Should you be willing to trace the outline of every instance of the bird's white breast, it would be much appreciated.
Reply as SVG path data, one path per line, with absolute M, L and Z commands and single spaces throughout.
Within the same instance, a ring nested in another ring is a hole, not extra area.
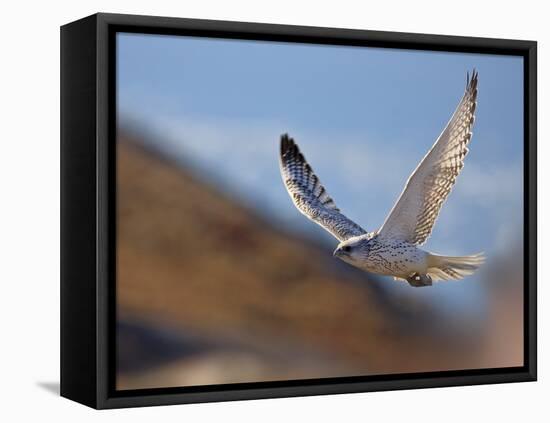
M 367 255 L 361 262 L 359 267 L 371 272 L 385 275 L 400 276 L 407 276 L 416 272 L 425 272 L 426 268 L 426 261 L 427 253 L 412 244 L 392 239 L 384 239 L 376 238 L 371 244 Z

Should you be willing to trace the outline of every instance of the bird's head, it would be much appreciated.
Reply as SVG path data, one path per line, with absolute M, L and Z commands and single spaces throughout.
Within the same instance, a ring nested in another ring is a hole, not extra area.
M 340 243 L 333 253 L 333 256 L 338 258 L 348 263 L 353 265 L 360 262 L 366 258 L 368 254 L 369 250 L 369 238 L 364 236 L 360 236 L 358 237 L 354 237 Z

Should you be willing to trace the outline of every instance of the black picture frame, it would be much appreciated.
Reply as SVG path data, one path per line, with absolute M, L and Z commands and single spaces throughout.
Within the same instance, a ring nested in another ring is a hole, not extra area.
M 94 408 L 110 408 L 328 394 L 526 381 L 535 381 L 537 376 L 536 311 L 536 258 L 537 254 L 536 229 L 537 46 L 536 42 L 511 40 L 294 26 L 98 13 L 61 27 L 61 395 Z M 524 285 L 524 366 L 520 367 L 375 376 L 364 376 L 292 381 L 245 383 L 222 385 L 118 391 L 114 390 L 115 342 L 115 206 L 115 139 L 116 135 L 115 108 L 115 35 L 118 31 L 159 34 L 205 36 L 219 38 L 278 41 L 338 45 L 369 46 L 404 49 L 483 53 L 520 56 L 524 58 L 524 241 L 525 280 Z

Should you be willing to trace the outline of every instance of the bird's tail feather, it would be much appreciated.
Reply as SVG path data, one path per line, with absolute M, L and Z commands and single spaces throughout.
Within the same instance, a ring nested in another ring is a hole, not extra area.
M 485 261 L 485 257 L 482 252 L 474 255 L 464 256 L 443 256 L 432 254 L 428 255 L 428 270 L 427 274 L 434 280 L 458 280 L 462 279 L 466 276 L 473 274 Z

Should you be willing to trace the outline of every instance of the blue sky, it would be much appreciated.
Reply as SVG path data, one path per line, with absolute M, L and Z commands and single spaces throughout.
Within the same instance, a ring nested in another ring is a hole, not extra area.
M 443 209 L 425 249 L 444 254 L 467 254 L 484 251 L 489 258 L 505 253 L 521 240 L 523 212 L 523 63 L 520 57 L 264 42 L 131 34 L 118 34 L 117 98 L 120 125 L 138 123 L 139 127 L 156 135 L 153 146 L 184 162 L 191 161 L 204 177 L 211 180 L 276 222 L 325 243 L 330 251 L 336 242 L 320 228 L 304 219 L 292 205 L 281 182 L 278 166 L 278 139 L 285 131 L 294 137 L 321 180 L 344 213 L 370 231 L 379 227 L 402 189 L 407 178 L 431 146 L 449 119 L 464 91 L 467 71 L 476 68 L 479 73 L 479 94 L 473 138 L 464 170 Z

